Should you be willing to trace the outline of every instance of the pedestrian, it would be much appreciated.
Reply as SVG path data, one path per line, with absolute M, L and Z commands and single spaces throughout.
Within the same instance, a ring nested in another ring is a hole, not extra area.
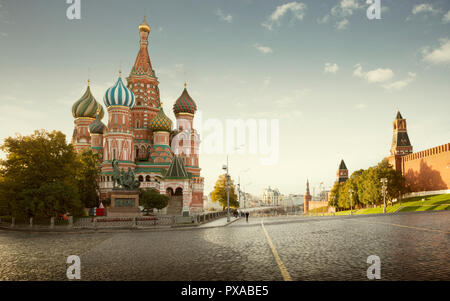
M 246 212 L 245 214 L 246 218 L 246 222 L 248 222 L 249 214 L 249 212 Z

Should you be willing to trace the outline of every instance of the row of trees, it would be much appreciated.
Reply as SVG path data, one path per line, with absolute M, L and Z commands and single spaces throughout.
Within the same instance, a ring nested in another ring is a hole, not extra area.
M 353 173 L 346 182 L 342 183 L 335 182 L 330 194 L 329 205 L 337 208 L 338 209 L 350 209 L 352 203 L 353 208 L 364 208 L 373 205 L 379 205 L 383 203 L 382 188 L 381 178 L 387 178 L 387 189 L 386 200 L 390 203 L 393 199 L 397 199 L 403 194 L 407 192 L 404 176 L 403 178 L 401 171 L 394 170 L 387 160 L 384 160 L 377 165 L 366 170 L 358 170 Z M 352 195 L 349 191 L 352 190 Z
M 100 173 L 99 160 L 99 155 L 89 150 L 77 155 L 74 151 L 73 146 L 67 143 L 65 135 L 59 131 L 49 132 L 42 130 L 28 136 L 19 135 L 5 139 L 4 143 L 0 148 L 6 155 L 6 159 L 0 161 L 0 215 L 9 215 L 19 217 L 54 217 L 69 212 L 75 215 L 83 215 L 83 208 L 99 206 L 98 187 L 98 178 Z

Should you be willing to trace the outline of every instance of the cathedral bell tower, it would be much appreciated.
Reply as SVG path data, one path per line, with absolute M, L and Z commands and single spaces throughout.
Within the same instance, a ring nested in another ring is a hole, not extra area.
M 149 36 L 151 29 L 144 16 L 144 20 L 139 26 L 140 45 L 138 53 L 130 74 L 127 79 L 127 87 L 134 93 L 136 100 L 136 104 L 131 111 L 131 125 L 136 139 L 135 143 L 139 149 L 144 146 L 147 150 L 153 137 L 149 128 L 150 122 L 158 113 L 161 106 L 160 100 L 159 81 L 152 66 L 148 50 L 149 40 Z M 145 156 L 137 159 L 147 159 Z

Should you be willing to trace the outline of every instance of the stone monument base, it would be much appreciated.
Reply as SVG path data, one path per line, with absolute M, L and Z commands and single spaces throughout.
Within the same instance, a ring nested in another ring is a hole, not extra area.
M 107 217 L 137 217 L 142 216 L 139 206 L 139 192 L 137 191 L 117 190 L 113 190 L 111 194 L 111 205 L 107 213 Z

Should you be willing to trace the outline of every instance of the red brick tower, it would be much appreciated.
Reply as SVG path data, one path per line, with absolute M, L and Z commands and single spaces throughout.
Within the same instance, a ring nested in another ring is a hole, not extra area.
M 311 193 L 310 195 L 309 180 L 307 180 L 306 189 L 306 194 L 304 196 L 304 213 L 307 213 L 309 209 L 309 202 L 311 202 L 312 198 Z
M 338 183 L 342 183 L 347 181 L 348 179 L 348 170 L 343 159 L 342 159 L 337 172 L 337 179 Z
M 176 117 L 177 124 L 172 141 L 172 149 L 176 155 L 183 159 L 187 172 L 192 173 L 192 201 L 190 206 L 194 208 L 194 210 L 203 208 L 203 194 L 204 178 L 200 176 L 199 157 L 199 152 L 200 138 L 193 126 L 194 116 L 197 109 L 197 105 L 188 92 L 185 84 L 184 90 L 173 106 L 173 111 Z
M 127 87 L 134 93 L 136 100 L 136 105 L 131 111 L 131 126 L 133 130 L 135 138 L 135 156 L 138 161 L 148 161 L 150 152 L 150 142 L 153 138 L 152 133 L 148 128 L 151 120 L 156 116 L 161 106 L 160 99 L 160 94 L 158 86 L 159 82 L 152 67 L 148 51 L 148 37 L 151 30 L 144 17 L 144 21 L 139 25 L 140 43 L 140 48 L 135 63 L 127 80 Z
M 135 98 L 132 92 L 124 85 L 120 75 L 115 85 L 107 90 L 104 97 L 104 102 L 107 108 L 109 117 L 107 130 L 104 134 L 104 161 L 102 165 L 102 172 L 105 173 L 112 172 L 112 166 L 111 164 L 114 159 L 118 160 L 119 167 L 127 170 L 129 167 L 133 169 L 135 168 L 135 160 L 133 150 L 134 137 L 131 124 L 131 111 L 135 104 Z
M 398 110 L 396 118 L 393 123 L 393 134 L 392 145 L 390 151 L 391 156 L 388 158 L 389 162 L 393 166 L 395 170 L 401 170 L 401 158 L 406 155 L 413 153 L 413 149 L 408 136 L 406 123 L 406 119 L 404 119 Z

